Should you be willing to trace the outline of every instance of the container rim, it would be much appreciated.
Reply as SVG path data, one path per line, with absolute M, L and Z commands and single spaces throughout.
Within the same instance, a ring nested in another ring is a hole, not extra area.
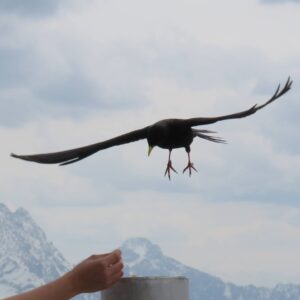
M 125 276 L 120 279 L 120 281 L 134 281 L 157 280 L 188 280 L 188 278 L 183 276 Z

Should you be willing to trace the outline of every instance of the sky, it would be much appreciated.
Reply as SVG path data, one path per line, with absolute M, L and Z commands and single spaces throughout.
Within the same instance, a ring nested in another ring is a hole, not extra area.
M 272 286 L 279 283 L 300 283 L 300 144 L 299 137 L 300 28 L 299 23 L 300 1 L 268 0 L 188 0 L 184 1 L 104 0 L 26 0 L 0 0 L 0 166 L 0 201 L 13 210 L 21 206 L 28 210 L 50 239 L 69 261 L 76 263 L 92 254 L 113 250 L 129 237 L 146 237 L 161 247 L 165 254 L 189 265 L 233 283 Z M 271 97 L 279 83 L 284 84 L 290 75 L 294 82 L 291 91 L 256 114 L 245 119 L 225 121 L 203 127 L 216 132 L 229 143 L 224 145 L 197 139 L 192 144 L 191 158 L 197 170 L 191 177 L 181 173 L 188 160 L 183 148 L 172 151 L 172 161 L 179 174 L 172 174 L 172 181 L 163 176 L 169 151 L 157 148 L 147 157 L 148 146 L 145 140 L 102 151 L 78 163 L 63 167 L 30 163 L 11 158 L 9 153 L 30 154 L 64 150 L 97 142 L 143 127 L 165 118 L 187 118 L 199 116 L 214 116 L 237 112 L 266 101 Z

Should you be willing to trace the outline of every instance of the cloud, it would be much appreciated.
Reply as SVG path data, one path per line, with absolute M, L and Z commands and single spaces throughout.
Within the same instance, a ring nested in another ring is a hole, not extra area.
M 15 111 L 16 115 L 21 115 L 26 106 L 26 113 L 15 119 L 7 118 L 7 111 L 2 111 L 1 124 L 12 126 L 14 119 L 17 125 L 30 120 L 44 116 L 77 118 L 105 110 L 117 110 L 140 109 L 145 106 L 151 109 L 148 104 L 152 101 L 152 107 L 165 114 L 171 115 L 178 112 L 177 108 L 184 98 L 189 99 L 189 103 L 184 112 L 188 118 L 192 114 L 199 115 L 199 102 L 196 98 L 209 97 L 211 102 L 202 101 L 202 105 L 207 106 L 213 114 L 230 112 L 227 101 L 233 109 L 239 109 L 232 104 L 237 103 L 239 99 L 231 100 L 236 88 L 256 79 L 257 74 L 264 73 L 276 73 L 276 64 L 272 65 L 259 53 L 245 49 L 240 49 L 238 53 L 225 51 L 217 47 L 189 43 L 184 45 L 157 43 L 153 41 L 147 42 L 147 50 L 143 43 L 130 45 L 118 42 L 111 43 L 97 53 L 91 53 L 86 49 L 69 54 L 69 48 L 73 45 L 55 46 L 60 40 L 55 37 L 52 44 L 52 52 L 31 42 L 26 49 L 3 50 L 0 54 L 5 60 L 4 70 L 0 79 L 2 97 L 7 104 L 5 109 L 12 108 L 11 112 Z M 219 97 L 224 99 L 216 111 L 214 101 Z M 26 101 L 20 99 L 18 104 L 18 97 L 26 97 Z M 171 54 L 165 49 L 173 49 Z M 241 74 L 237 79 L 236 74 Z M 152 57 L 154 51 L 156 57 Z
M 16 0 L 12 1 L 8 0 L 1 0 L 0 3 L 0 13 L 9 13 L 16 14 L 21 16 L 36 17 L 45 17 L 45 16 L 54 14 L 58 9 L 60 1 L 58 0 L 27 0 L 29 1 Z
M 0 25 L 0 97 L 1 101 L 0 118 L 1 145 L 0 150 L 0 186 L 2 201 L 14 206 L 23 206 L 30 210 L 60 248 L 76 262 L 92 252 L 107 251 L 118 246 L 126 238 L 133 235 L 145 236 L 162 245 L 170 255 L 224 278 L 247 283 L 256 282 L 255 266 L 264 266 L 269 279 L 273 282 L 298 278 L 298 270 L 288 273 L 299 252 L 297 225 L 299 202 L 299 146 L 298 132 L 299 90 L 300 70 L 298 34 L 298 12 L 287 5 L 284 10 L 270 10 L 251 0 L 246 6 L 239 0 L 224 1 L 150 1 L 92 1 L 82 9 L 74 9 L 72 0 L 63 8 L 56 3 L 55 11 L 36 18 L 27 12 L 26 18 L 20 18 L 21 14 L 3 10 Z M 147 141 L 141 141 L 102 151 L 76 164 L 64 167 L 34 164 L 10 158 L 8 153 L 29 154 L 64 150 L 97 142 L 153 123 L 160 119 L 172 117 L 182 118 L 228 114 L 245 109 L 257 103 L 263 103 L 272 95 L 279 81 L 283 83 L 289 74 L 295 82 L 291 92 L 249 118 L 217 123 L 207 127 L 228 141 L 228 145 L 218 145 L 198 139 L 193 142 L 191 157 L 198 171 L 191 178 L 181 173 L 187 162 L 187 156 L 183 148 L 172 151 L 172 161 L 179 174 L 174 174 L 171 183 L 163 176 L 168 156 L 168 150 L 157 149 L 147 158 Z M 285 274 L 275 267 L 282 256 L 275 243 L 286 246 L 283 251 L 288 259 Z M 273 254 L 267 264 L 263 265 L 262 258 L 266 252 Z M 230 266 L 232 256 L 239 262 Z M 220 255 L 219 250 L 224 245 L 227 249 Z M 280 237 L 274 236 L 274 232 L 280 232 Z M 192 255 L 185 249 L 194 249 Z M 228 262 L 225 267 L 221 260 Z M 273 22 L 279 18 L 283 22 Z
M 95 72 L 87 69 L 85 59 L 81 62 L 77 54 L 73 59 L 69 58 L 68 49 L 55 47 L 58 41 L 54 38 L 52 47 L 52 51 L 48 48 L 39 45 L 34 42 L 35 37 L 28 35 L 28 40 L 24 42 L 26 38 L 22 36 L 20 44 L 7 46 L 0 45 L 0 56 L 2 69 L 0 75 L 0 92 L 3 108 L 0 112 L 0 124 L 6 126 L 18 126 L 34 119 L 45 117 L 59 117 L 81 118 L 98 111 L 109 110 L 124 110 L 133 107 L 138 108 L 147 103 L 139 85 L 136 76 L 128 77 L 127 69 L 122 69 L 109 63 L 115 57 L 101 57 L 99 61 L 90 61 L 86 63 L 101 64 L 102 69 L 110 70 L 108 75 L 105 71 Z
M 247 47 L 239 47 L 234 50 L 217 45 L 204 43 L 199 39 L 174 29 L 170 30 L 166 25 L 161 15 L 157 16 L 162 25 L 161 36 L 156 36 L 147 19 L 142 21 L 141 27 L 136 27 L 134 22 L 121 13 L 119 22 L 126 25 L 126 31 L 132 34 L 126 40 L 122 35 L 122 29 L 106 16 L 115 9 L 114 5 L 101 3 L 88 6 L 82 11 L 73 11 L 66 15 L 60 15 L 54 20 L 45 19 L 37 25 L 36 21 L 12 20 L 3 21 L 10 30 L 3 33 L 4 44 L 0 45 L 0 56 L 3 66 L 3 70 L 0 75 L 1 97 L 6 105 L 0 113 L 0 124 L 8 126 L 18 126 L 36 118 L 82 118 L 108 110 L 140 109 L 145 106 L 163 115 L 178 113 L 177 107 L 183 98 L 191 99 L 189 105 L 181 116 L 199 112 L 197 97 L 208 97 L 209 101 L 200 103 L 207 108 L 206 113 L 221 113 L 228 109 L 228 100 L 232 105 L 239 102 L 230 100 L 239 88 L 244 87 L 265 74 L 274 74 L 269 81 L 278 82 L 278 73 L 289 73 L 289 64 L 283 68 L 281 64 L 270 60 L 260 51 Z M 218 97 L 225 99 L 215 106 Z M 15 114 L 15 118 L 8 117 L 11 113 Z M 168 31 L 168 38 L 163 38 Z M 135 14 L 132 19 L 138 18 Z
M 30 63 L 31 65 L 30 56 L 30 49 L 18 48 L 2 46 L 0 49 L 1 66 L 0 81 L 0 86 L 3 90 L 3 88 L 9 88 L 14 87 L 18 85 L 24 85 L 28 84 L 28 77 L 30 74 Z
M 102 26 L 92 27 L 85 13 L 65 18 L 58 17 L 56 21 L 43 21 L 38 28 L 34 22 L 21 22 L 12 36 L 7 33 L 8 45 L 2 45 L 0 53 L 3 63 L 3 71 L 0 76 L 1 96 L 3 107 L 0 111 L 2 127 L 9 126 L 21 127 L 27 124 L 34 126 L 36 133 L 29 139 L 36 139 L 46 150 L 71 147 L 63 141 L 78 146 L 103 139 L 150 124 L 161 118 L 225 114 L 244 109 L 271 96 L 279 80 L 285 80 L 285 75 L 290 73 L 290 68 L 299 69 L 299 62 L 294 60 L 282 62 L 270 59 L 259 50 L 246 47 L 228 48 L 206 43 L 171 30 L 168 39 L 157 38 L 145 24 L 145 37 L 140 38 L 137 31 L 137 37 L 120 38 L 119 27 L 111 29 L 111 37 L 101 31 Z M 294 173 L 293 165 L 297 165 L 299 144 L 289 133 L 295 133 L 298 125 L 296 93 L 292 96 L 293 89 L 287 96 L 247 120 L 226 122 L 212 126 L 231 143 L 223 147 L 196 140 L 192 147 L 192 155 L 204 172 L 199 174 L 202 181 L 208 184 L 199 187 L 193 178 L 190 184 L 185 183 L 185 177 L 178 179 L 175 189 L 178 193 L 189 190 L 196 194 L 200 192 L 213 199 L 255 201 L 282 201 L 279 195 L 288 194 L 291 202 L 299 195 L 295 184 L 297 177 Z M 114 176 L 118 171 L 118 163 L 110 157 L 110 164 L 103 165 L 101 158 L 90 158 L 95 164 L 87 162 L 89 169 L 86 173 L 92 172 L 96 185 L 98 168 L 109 169 L 107 179 L 114 180 L 120 189 L 136 189 L 141 186 L 146 189 L 169 189 L 156 173 L 164 168 L 166 153 L 160 149 L 150 158 L 153 165 L 146 167 L 151 171 L 146 184 L 143 179 L 144 156 L 140 156 L 136 163 L 137 151 L 132 160 L 123 148 L 112 153 L 119 157 L 124 155 L 122 162 L 124 169 L 136 170 L 124 178 Z M 286 178 L 292 178 L 288 192 L 278 182 L 278 172 L 283 172 Z M 179 166 L 183 168 L 186 160 L 184 151 L 178 151 Z M 232 166 L 238 156 L 243 165 Z M 15 149 L 37 151 L 33 148 L 26 149 L 21 144 Z M 123 146 L 136 148 L 144 152 L 144 146 Z M 275 182 L 270 185 L 265 193 L 265 182 Z M 20 140 L 20 133 L 16 132 L 15 138 Z M 43 141 L 45 135 L 53 141 Z M 280 120 L 284 114 L 285 126 Z M 133 181 L 136 171 L 140 175 Z M 211 195 L 211 188 L 215 186 L 215 192 Z M 298 72 L 292 79 L 300 78 Z M 226 173 L 228 169 L 232 169 L 230 175 Z M 275 189 L 277 193 L 267 194 Z M 97 22 L 105 22 L 97 17 Z M 247 169 L 247 177 L 242 175 Z M 163 28 L 167 33 L 169 28 Z M 76 166 L 73 172 L 78 172 Z M 213 177 L 217 172 L 218 178 Z
M 262 3 L 271 4 L 278 4 L 289 3 L 293 3 L 300 4 L 300 0 L 261 0 Z

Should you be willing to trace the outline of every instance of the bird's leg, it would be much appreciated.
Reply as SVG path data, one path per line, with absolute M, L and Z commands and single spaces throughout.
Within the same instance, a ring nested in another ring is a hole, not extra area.
M 190 177 L 192 173 L 192 169 L 196 171 L 197 173 L 197 170 L 194 166 L 190 159 L 190 151 L 187 150 L 188 158 L 188 163 L 186 167 L 184 168 L 183 173 L 187 170 L 189 170 L 189 175 Z
M 168 160 L 167 167 L 165 171 L 165 175 L 164 173 L 165 177 L 168 173 L 168 177 L 170 181 L 171 179 L 171 175 L 170 177 L 171 170 L 175 172 L 176 173 L 178 172 L 173 168 L 172 163 L 170 158 L 171 156 L 171 150 L 169 150 L 169 155 Z

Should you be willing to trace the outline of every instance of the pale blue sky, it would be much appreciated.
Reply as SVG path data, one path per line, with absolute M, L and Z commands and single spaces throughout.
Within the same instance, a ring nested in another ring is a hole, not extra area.
M 161 245 L 167 254 L 185 263 L 235 283 L 269 285 L 284 282 L 300 283 L 300 222 L 299 188 L 300 174 L 299 110 L 300 50 L 299 1 L 228 0 L 149 1 L 132 0 L 93 1 L 32 1 L 0 1 L 0 125 L 1 145 L 0 200 L 12 209 L 22 206 L 28 210 L 66 257 L 75 263 L 91 253 L 107 251 L 120 245 L 124 239 L 134 236 L 144 236 Z M 150 124 L 162 118 L 177 117 L 211 116 L 236 112 L 266 101 L 273 93 L 279 83 L 284 84 L 289 74 L 294 81 L 293 89 L 285 96 L 255 115 L 245 119 L 218 123 L 204 128 L 218 131 L 219 135 L 228 141 L 228 145 L 219 145 L 196 139 L 192 146 L 192 159 L 199 172 L 193 174 L 192 178 L 181 174 L 187 159 L 184 149 L 173 151 L 173 163 L 179 174 L 174 174 L 170 183 L 163 175 L 168 153 L 158 148 L 147 158 L 147 142 L 143 141 L 106 150 L 76 164 L 65 167 L 38 165 L 9 158 L 10 151 L 22 154 L 62 150 L 103 140 Z

